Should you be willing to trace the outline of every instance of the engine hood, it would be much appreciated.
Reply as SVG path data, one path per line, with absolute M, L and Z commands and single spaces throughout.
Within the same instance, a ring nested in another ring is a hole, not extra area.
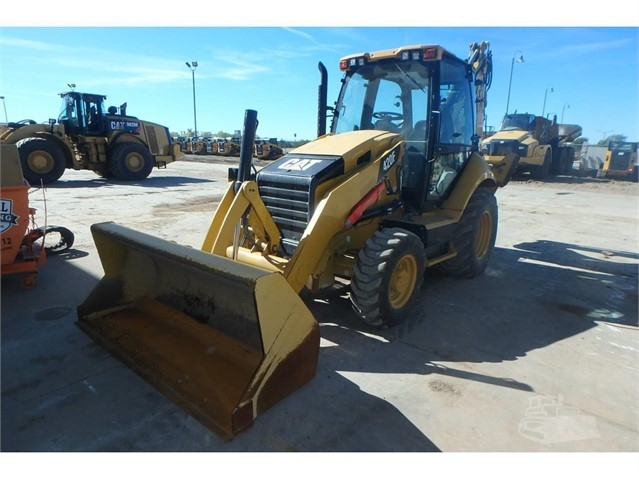
M 502 130 L 487 138 L 486 142 L 509 140 L 523 141 L 527 138 L 532 136 L 530 132 L 525 130 Z
M 363 163 L 373 160 L 390 148 L 401 141 L 402 137 L 396 134 L 383 131 L 371 130 L 362 130 L 337 134 L 329 134 L 321 137 L 289 152 L 286 156 L 304 155 L 340 157 L 344 160 L 345 171 L 348 171 Z

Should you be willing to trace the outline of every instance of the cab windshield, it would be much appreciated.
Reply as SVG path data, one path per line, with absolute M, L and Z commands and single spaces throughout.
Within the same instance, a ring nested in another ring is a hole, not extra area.
M 60 112 L 58 119 L 58 123 L 77 127 L 79 126 L 79 120 L 77 114 L 78 110 L 76 106 L 76 101 L 75 97 L 68 95 L 62 97 Z
M 424 122 L 427 117 L 428 94 L 431 82 L 431 70 L 426 66 L 418 62 L 399 63 L 395 62 L 380 62 L 361 67 L 346 76 L 338 101 L 332 128 L 333 133 L 341 133 L 360 130 L 381 130 L 401 134 L 407 137 L 412 133 L 417 122 Z
M 434 63 L 385 61 L 364 65 L 346 75 L 338 100 L 332 127 L 334 134 L 360 130 L 380 130 L 401 134 L 407 142 L 423 152 L 427 141 L 429 97 L 436 101 L 431 108 L 440 112 L 439 143 L 454 149 L 471 146 L 474 129 L 474 108 L 471 89 L 464 63 L 444 58 L 439 65 L 439 72 L 435 69 Z M 440 78 L 433 78 L 437 72 Z
M 510 130 L 530 130 L 534 129 L 535 125 L 535 116 L 531 114 L 509 114 L 504 117 L 502 124 L 500 129 L 505 131 Z

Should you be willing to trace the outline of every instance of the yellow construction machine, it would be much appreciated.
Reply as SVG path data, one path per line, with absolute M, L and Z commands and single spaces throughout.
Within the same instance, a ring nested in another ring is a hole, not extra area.
M 278 143 L 277 138 L 271 138 L 267 139 L 261 138 L 263 139 L 255 139 L 255 150 L 254 154 L 258 159 L 271 160 L 271 161 L 279 158 L 284 155 L 284 150 L 280 147 Z
M 7 128 L 0 132 L 0 142 L 16 144 L 19 151 L 24 177 L 31 185 L 49 184 L 58 180 L 67 168 L 79 170 L 88 169 L 105 178 L 111 177 L 122 180 L 137 181 L 147 178 L 154 167 L 163 168 L 183 155 L 178 142 L 174 141 L 167 127 L 139 119 L 126 113 L 126 102 L 119 107 L 112 106 L 107 109 L 105 104 L 106 96 L 72 91 L 60 94 L 63 103 L 58 119 L 51 119 L 45 124 L 39 124 L 31 119 L 8 123 Z
M 614 141 L 610 141 L 608 145 L 604 162 L 601 168 L 603 176 L 606 178 L 625 179 L 630 180 L 635 182 L 639 181 L 639 165 L 637 153 L 639 142 Z
M 217 144 L 217 154 L 223 156 L 234 156 L 236 157 L 240 155 L 241 146 L 242 140 L 236 137 L 230 138 L 224 138 L 218 139 Z
M 497 161 L 506 154 L 514 154 L 519 156 L 517 172 L 529 172 L 534 179 L 544 179 L 549 175 L 570 174 L 575 160 L 575 150 L 571 143 L 581 135 L 582 129 L 580 125 L 568 124 L 558 124 L 556 115 L 551 119 L 526 113 L 516 113 L 506 114 L 502 122 L 500 129 L 482 142 L 482 151 L 486 157 L 487 161 Z
M 78 310 L 78 326 L 210 428 L 229 438 L 250 426 L 259 414 L 312 379 L 316 373 L 319 351 L 320 327 L 299 295 L 304 290 L 317 291 L 350 282 L 352 308 L 368 328 L 390 327 L 409 315 L 427 267 L 438 265 L 456 276 L 473 277 L 485 271 L 494 246 L 498 219 L 495 191 L 507 183 L 518 157 L 509 154 L 491 166 L 479 153 L 487 91 L 492 77 L 489 43 L 474 44 L 466 61 L 437 45 L 418 45 L 348 56 L 341 59 L 342 87 L 334 107 L 326 106 L 327 71 L 320 62 L 318 138 L 284 155 L 258 172 L 251 164 L 258 112 L 246 109 L 239 165 L 229 169 L 228 188 L 215 213 L 200 251 L 109 222 L 92 225 L 92 233 L 106 274 Z M 330 132 L 325 132 L 328 116 L 332 117 Z

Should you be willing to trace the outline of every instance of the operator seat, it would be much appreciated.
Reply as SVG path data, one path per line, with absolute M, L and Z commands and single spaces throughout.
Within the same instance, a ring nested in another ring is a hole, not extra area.
M 416 122 L 412 130 L 408 135 L 406 139 L 407 142 L 425 142 L 426 138 L 427 122 L 428 121 L 422 120 Z

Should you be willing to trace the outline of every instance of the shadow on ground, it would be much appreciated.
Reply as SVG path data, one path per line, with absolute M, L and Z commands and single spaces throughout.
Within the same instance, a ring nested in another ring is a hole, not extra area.
M 216 182 L 218 180 L 212 179 L 205 179 L 192 177 L 178 176 L 151 176 L 146 179 L 141 181 L 126 181 L 96 177 L 95 179 L 87 180 L 78 180 L 62 178 L 56 182 L 45 187 L 52 189 L 85 188 L 108 187 L 127 185 L 148 188 L 160 188 L 173 187 L 191 184 L 206 183 Z
M 453 278 L 429 271 L 411 318 L 394 328 L 379 330 L 365 327 L 353 314 L 345 289 L 304 298 L 321 327 L 322 340 L 331 344 L 321 348 L 317 375 L 311 382 L 258 417 L 252 428 L 227 443 L 221 440 L 83 334 L 75 325 L 77 307 L 98 282 L 79 261 L 98 260 L 77 249 L 51 259 L 40 271 L 37 289 L 24 292 L 10 276 L 2 279 L 2 451 L 436 451 L 440 448 L 387 399 L 367 393 L 347 377 L 349 373 L 410 373 L 426 376 L 434 373 L 530 392 L 530 385 L 505 377 L 494 377 L 442 365 L 437 362 L 494 363 L 512 360 L 592 328 L 600 321 L 637 327 L 637 254 L 547 241 L 518 244 L 514 249 L 495 248 L 491 264 L 482 276 L 469 280 Z

